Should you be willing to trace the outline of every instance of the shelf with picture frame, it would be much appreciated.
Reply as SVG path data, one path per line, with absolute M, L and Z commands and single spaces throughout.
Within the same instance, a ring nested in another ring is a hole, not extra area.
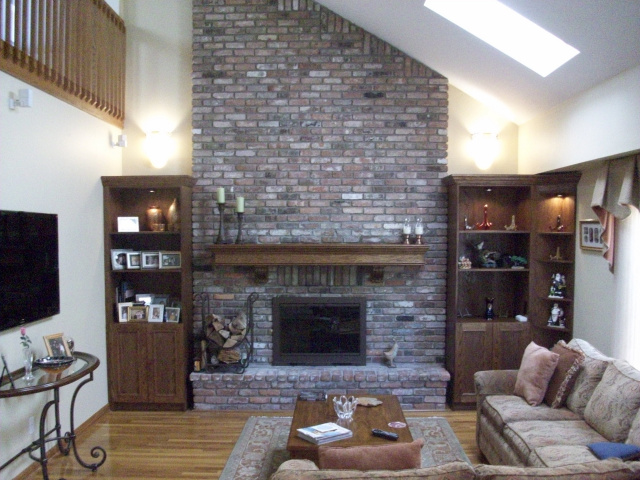
M 192 176 L 135 176 L 103 177 L 105 264 L 105 315 L 107 335 L 107 357 L 109 380 L 109 403 L 112 410 L 184 410 L 193 403 L 188 380 L 192 356 L 192 281 L 191 260 L 192 238 L 191 216 Z M 135 295 L 152 295 L 143 301 Z

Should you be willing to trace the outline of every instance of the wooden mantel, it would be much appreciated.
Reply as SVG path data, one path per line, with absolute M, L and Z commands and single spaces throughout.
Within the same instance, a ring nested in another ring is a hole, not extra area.
M 210 247 L 213 254 L 213 265 L 258 266 L 262 267 L 271 266 L 296 265 L 340 265 L 373 266 L 378 267 L 396 265 L 424 265 L 424 254 L 428 251 L 428 246 L 424 245 L 341 243 L 314 244 L 295 243 L 284 243 L 280 244 L 216 244 Z

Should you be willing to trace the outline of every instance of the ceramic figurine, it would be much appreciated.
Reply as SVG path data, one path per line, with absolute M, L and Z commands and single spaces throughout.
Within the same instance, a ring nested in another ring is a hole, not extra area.
M 493 319 L 495 315 L 493 307 L 494 299 L 495 298 L 486 297 L 485 302 L 486 300 L 486 304 L 485 319 L 487 320 L 491 320 Z
M 387 361 L 387 366 L 390 368 L 396 368 L 396 365 L 394 364 L 394 360 L 397 355 L 397 354 L 399 347 L 397 342 L 394 342 L 394 344 L 390 350 L 388 351 L 383 352 L 384 356 Z
M 484 206 L 484 215 L 483 222 L 481 223 L 477 223 L 476 226 L 477 229 L 481 229 L 488 230 L 492 227 L 493 223 L 488 221 L 488 206 L 486 203 Z

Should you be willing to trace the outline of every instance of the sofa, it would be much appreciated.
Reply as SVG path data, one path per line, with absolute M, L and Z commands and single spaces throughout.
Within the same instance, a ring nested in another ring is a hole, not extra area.
M 476 435 L 478 447 L 490 464 L 472 465 L 465 462 L 452 462 L 440 465 L 399 470 L 351 470 L 321 469 L 309 460 L 291 460 L 284 462 L 272 476 L 270 480 L 345 480 L 349 479 L 458 480 L 476 479 L 497 480 L 530 479 L 595 480 L 640 479 L 640 460 L 624 461 L 619 458 L 600 459 L 593 454 L 587 444 L 640 446 L 640 373 L 625 362 L 607 357 L 584 340 L 575 339 L 567 344 L 561 342 L 549 350 L 531 343 L 525 351 L 520 370 L 487 371 L 477 372 L 474 377 L 477 397 L 477 424 Z

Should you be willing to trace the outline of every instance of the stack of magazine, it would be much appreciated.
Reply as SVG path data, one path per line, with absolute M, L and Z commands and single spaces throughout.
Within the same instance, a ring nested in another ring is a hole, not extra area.
M 318 445 L 320 445 L 331 442 L 344 439 L 351 438 L 353 434 L 351 430 L 340 426 L 334 423 L 330 422 L 314 426 L 297 429 L 297 436 L 303 439 Z

